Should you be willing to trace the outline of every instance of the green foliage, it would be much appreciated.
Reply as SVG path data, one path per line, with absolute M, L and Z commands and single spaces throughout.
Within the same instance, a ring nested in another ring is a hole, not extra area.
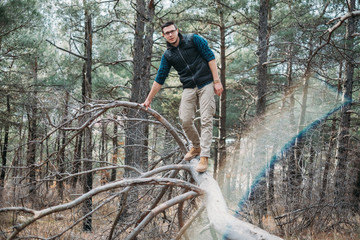
M 24 24 L 28 26 L 27 24 L 32 21 L 39 16 L 36 7 L 37 0 L 9 0 L 7 1 L 2 1 L 0 4 L 0 33 L 3 34 L 16 28 Z
M 59 46 L 84 57 L 84 10 L 90 11 L 93 19 L 93 97 L 99 99 L 123 99 L 129 96 L 129 89 L 132 77 L 132 48 L 133 24 L 131 20 L 134 16 L 133 5 L 129 2 L 100 3 L 93 1 L 77 1 L 42 2 L 41 6 L 37 0 L 25 1 L 11 1 L 3 1 L 0 6 L 0 18 L 1 50 L 10 49 L 11 54 L 36 54 L 41 65 L 39 83 L 54 86 L 58 89 L 65 89 L 74 93 L 77 99 L 81 98 L 82 71 L 84 60 L 67 53 L 48 44 L 45 38 Z M 161 36 L 159 26 L 167 20 L 176 20 L 181 32 L 195 32 L 205 37 L 219 60 L 219 16 L 220 10 L 224 15 L 226 39 L 227 66 L 226 79 L 229 84 L 228 95 L 229 116 L 228 125 L 231 128 L 238 125 L 237 119 L 244 118 L 244 111 L 251 119 L 255 103 L 257 75 L 256 69 L 257 59 L 257 21 L 258 1 L 206 1 L 198 2 L 190 0 L 182 1 L 161 1 L 156 4 L 157 16 L 155 23 L 155 42 L 153 56 L 152 80 L 155 76 L 160 57 L 165 49 L 164 40 Z M 291 43 L 294 66 L 293 79 L 301 79 L 310 50 L 319 45 L 318 38 L 328 26 L 327 21 L 342 14 L 346 9 L 341 0 L 329 4 L 325 1 L 286 2 L 280 1 L 270 1 L 271 7 L 269 22 L 270 29 L 269 42 L 269 61 L 276 62 L 269 65 L 269 94 L 274 94 L 268 99 L 277 99 L 287 85 L 286 70 L 289 59 L 289 43 Z M 314 62 L 319 62 L 321 71 L 325 68 L 330 78 L 336 78 L 338 74 L 337 65 L 342 56 L 338 51 L 329 46 L 320 51 Z M 178 112 L 174 110 L 180 98 L 179 91 L 172 88 L 161 92 L 159 101 L 155 100 L 154 105 L 175 120 Z M 31 58 L 17 58 L 13 66 L 22 71 L 31 67 Z M 344 40 L 344 25 L 333 36 L 335 43 L 340 47 Z M 12 58 L 7 58 L 0 63 L 4 67 L 11 65 Z M 169 81 L 171 87 L 179 84 L 177 77 Z M 23 83 L 27 81 L 19 75 L 7 79 L 18 79 Z M 330 56 L 331 61 L 323 61 L 325 56 Z M 8 36 L 7 32 L 17 29 Z M 2 89 L 9 89 L 4 83 Z M 360 45 L 355 44 L 355 52 Z

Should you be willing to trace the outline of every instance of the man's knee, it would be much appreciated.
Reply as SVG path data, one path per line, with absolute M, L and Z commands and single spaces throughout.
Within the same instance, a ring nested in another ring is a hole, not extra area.
M 210 110 L 206 111 L 204 111 L 201 117 L 201 124 L 204 125 L 212 124 L 213 122 L 213 112 Z
M 181 121 L 182 127 L 185 129 L 193 126 L 193 119 L 191 118 L 184 117 L 186 118 L 182 118 Z

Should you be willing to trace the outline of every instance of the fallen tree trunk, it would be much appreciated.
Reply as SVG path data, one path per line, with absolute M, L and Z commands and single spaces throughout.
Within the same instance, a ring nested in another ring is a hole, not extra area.
M 199 160 L 198 156 L 190 162 L 192 166 L 190 171 L 195 181 L 199 186 L 205 193 L 205 204 L 207 211 L 208 218 L 212 226 L 216 231 L 218 233 L 224 237 L 221 239 L 241 240 L 239 239 L 250 240 L 281 240 L 282 238 L 275 236 L 256 226 L 246 222 L 242 221 L 230 214 L 226 203 L 218 184 L 208 172 L 203 173 L 199 173 L 194 169 Z

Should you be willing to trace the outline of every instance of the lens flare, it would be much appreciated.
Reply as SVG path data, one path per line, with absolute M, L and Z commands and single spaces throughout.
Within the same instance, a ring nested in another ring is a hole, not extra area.
M 236 216 L 240 216 L 245 205 L 256 189 L 265 178 L 270 169 L 274 169 L 275 174 L 280 171 L 282 166 L 274 165 L 291 149 L 301 140 L 306 136 L 310 135 L 331 115 L 345 106 L 351 103 L 351 100 L 343 96 L 334 88 L 325 82 L 314 79 L 308 79 L 308 84 L 298 86 L 293 88 L 291 93 L 279 100 L 274 102 L 263 118 L 253 123 L 249 131 L 234 146 L 232 150 L 233 154 L 227 161 L 226 169 L 228 178 L 224 179 L 223 192 L 225 192 L 227 202 L 234 211 Z

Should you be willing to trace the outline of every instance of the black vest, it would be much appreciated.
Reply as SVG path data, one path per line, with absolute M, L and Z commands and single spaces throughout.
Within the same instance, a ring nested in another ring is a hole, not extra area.
M 208 82 L 212 81 L 212 75 L 207 60 L 203 59 L 198 50 L 193 42 L 193 34 L 189 34 L 181 35 L 179 32 L 180 42 L 178 47 L 174 47 L 168 44 L 168 49 L 165 51 L 164 56 L 170 65 L 174 67 L 178 73 L 180 78 L 181 83 L 183 84 L 183 88 L 195 88 L 196 86 L 200 86 Z

